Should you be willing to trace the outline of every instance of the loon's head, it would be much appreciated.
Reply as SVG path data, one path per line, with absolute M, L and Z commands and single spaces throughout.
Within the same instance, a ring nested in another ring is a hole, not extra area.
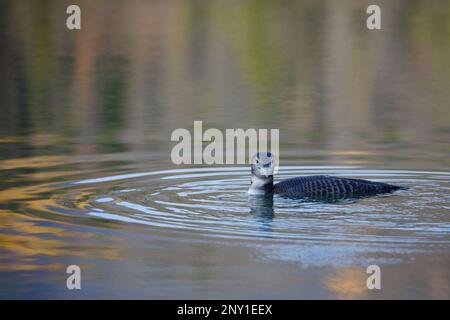
M 273 182 L 274 164 L 273 155 L 269 152 L 258 152 L 252 159 L 251 169 L 252 173 L 251 181 L 251 185 L 248 191 L 249 194 L 271 194 L 273 189 Z
M 274 165 L 273 156 L 271 152 L 260 152 L 256 153 L 252 160 L 251 169 L 252 167 L 252 175 L 256 175 L 257 177 L 264 178 L 268 178 L 269 176 L 273 176 L 274 169 Z

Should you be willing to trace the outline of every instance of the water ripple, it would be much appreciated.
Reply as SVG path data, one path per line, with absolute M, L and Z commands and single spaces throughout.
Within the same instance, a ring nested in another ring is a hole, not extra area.
M 88 189 L 89 195 L 85 201 L 80 201 L 73 191 L 62 196 L 59 201 L 79 208 L 85 215 L 104 219 L 111 222 L 140 224 L 147 228 L 200 233 L 209 236 L 242 239 L 256 238 L 274 241 L 310 240 L 317 241 L 339 241 L 356 243 L 423 244 L 450 244 L 450 207 L 448 181 L 450 173 L 444 172 L 421 171 L 369 170 L 352 166 L 288 166 L 280 168 L 277 180 L 296 176 L 322 174 L 362 178 L 408 186 L 409 190 L 368 198 L 336 203 L 325 203 L 287 199 L 276 196 L 271 200 L 249 197 L 246 193 L 249 183 L 248 167 L 200 168 L 188 168 L 124 174 L 77 181 L 70 184 L 69 188 L 76 186 L 84 195 Z

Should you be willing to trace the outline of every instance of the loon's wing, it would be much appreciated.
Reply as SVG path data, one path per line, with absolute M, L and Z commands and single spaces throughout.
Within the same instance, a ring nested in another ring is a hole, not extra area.
M 365 180 L 320 175 L 316 176 L 298 177 L 284 180 L 274 185 L 274 193 L 295 196 L 318 197 L 343 197 L 384 193 L 391 192 L 399 189 L 399 187 L 384 183 Z

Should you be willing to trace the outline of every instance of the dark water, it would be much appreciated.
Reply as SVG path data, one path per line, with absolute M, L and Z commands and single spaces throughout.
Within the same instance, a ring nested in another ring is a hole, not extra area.
M 2 1 L 0 12 L 0 298 L 450 298 L 450 6 L 449 1 L 383 1 L 382 6 L 382 31 L 370 31 L 365 28 L 367 1 L 239 1 L 181 1 L 155 2 L 137 1 L 78 1 L 82 11 L 82 31 L 67 31 L 65 24 L 67 2 L 61 1 Z M 324 174 L 371 179 L 410 187 L 393 194 L 333 203 L 324 203 L 279 198 L 265 199 L 246 196 L 250 175 L 248 166 L 175 166 L 171 160 L 171 132 L 178 127 L 192 130 L 193 120 L 202 120 L 204 128 L 280 128 L 280 168 L 276 180 L 301 175 Z M 82 269 L 82 291 L 66 289 L 66 266 L 76 264 Z M 382 290 L 368 290 L 366 268 L 373 263 L 381 267 Z

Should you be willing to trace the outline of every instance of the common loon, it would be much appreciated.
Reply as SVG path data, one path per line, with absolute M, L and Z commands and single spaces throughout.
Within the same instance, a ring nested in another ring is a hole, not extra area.
M 274 165 L 273 156 L 270 152 L 259 152 L 253 157 L 251 168 L 252 173 L 251 180 L 251 185 L 247 193 L 254 195 L 263 195 L 278 194 L 288 197 L 325 198 L 331 198 L 335 199 L 339 198 L 358 197 L 392 192 L 404 188 L 397 186 L 380 182 L 376 182 L 360 179 L 344 178 L 325 175 L 319 175 L 290 178 L 275 184 L 273 182 Z

